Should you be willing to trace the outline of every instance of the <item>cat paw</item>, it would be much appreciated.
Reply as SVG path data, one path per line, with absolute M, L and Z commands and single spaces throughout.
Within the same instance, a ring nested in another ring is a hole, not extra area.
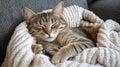
M 69 58 L 63 53 L 65 52 L 57 52 L 53 57 L 51 61 L 54 65 L 55 64 L 63 62 L 67 60 Z
M 46 53 L 47 51 L 50 55 L 54 56 L 53 55 L 57 53 L 60 48 L 56 45 L 52 44 L 48 44 L 46 46 L 45 44 Z
M 43 48 L 41 44 L 33 44 L 32 47 L 32 51 L 36 54 L 42 53 Z

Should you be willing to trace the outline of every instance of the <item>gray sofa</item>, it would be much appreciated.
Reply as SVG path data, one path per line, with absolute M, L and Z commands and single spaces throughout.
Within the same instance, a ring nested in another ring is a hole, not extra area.
M 38 12 L 43 10 L 52 8 L 55 4 L 56 4 L 61 0 L 0 0 L 0 66 L 3 61 L 6 53 L 6 49 L 12 34 L 14 32 L 15 28 L 18 24 L 24 20 L 22 15 L 21 8 L 24 6 L 26 6 L 32 9 L 33 11 Z M 120 5 L 119 7 L 120 0 L 115 0 L 117 1 L 111 0 L 87 0 L 89 1 L 85 0 L 64 0 L 65 4 L 65 6 L 69 6 L 75 4 L 84 8 L 87 8 L 94 12 L 103 19 L 105 20 L 109 18 L 111 18 L 119 22 L 120 20 L 119 21 L 120 15 Z
M 92 11 L 100 17 L 105 20 L 108 19 L 112 19 L 118 22 L 120 22 L 120 0 L 89 0 L 89 9 Z M 93 3 L 90 3 L 91 2 Z

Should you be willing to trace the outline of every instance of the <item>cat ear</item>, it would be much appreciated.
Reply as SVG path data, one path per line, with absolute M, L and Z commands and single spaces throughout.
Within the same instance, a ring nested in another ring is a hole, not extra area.
M 64 6 L 64 2 L 62 1 L 60 2 L 53 8 L 52 13 L 54 15 L 58 17 L 62 17 L 63 16 Z
M 37 14 L 30 9 L 26 7 L 23 7 L 22 9 L 23 15 L 27 24 L 31 23 L 30 22 L 30 18 L 31 19 L 33 15 L 35 15 Z

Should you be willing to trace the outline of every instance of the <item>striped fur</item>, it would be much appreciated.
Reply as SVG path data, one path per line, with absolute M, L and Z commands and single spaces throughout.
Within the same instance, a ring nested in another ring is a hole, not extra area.
M 94 47 L 95 47 L 94 42 L 90 39 L 89 38 L 85 33 L 84 31 L 80 30 L 80 28 L 69 28 L 67 23 L 66 22 L 63 18 L 62 16 L 64 7 L 63 6 L 63 2 L 59 2 L 61 3 L 58 3 L 55 7 L 52 12 L 37 14 L 36 14 L 31 10 L 27 8 L 23 8 L 25 9 L 23 10 L 25 14 L 24 16 L 25 16 L 26 21 L 28 25 L 29 32 L 34 36 L 37 38 L 37 43 L 42 44 L 44 49 L 45 49 L 46 52 L 52 56 L 52 63 L 56 64 L 57 63 L 62 62 L 70 58 L 75 56 L 85 49 L 87 48 Z M 37 47 L 38 48 L 33 48 L 33 50 L 35 50 L 39 48 Z M 32 52 L 38 53 L 40 52 L 36 52 L 34 51 Z M 27 15 L 30 14 L 32 15 Z

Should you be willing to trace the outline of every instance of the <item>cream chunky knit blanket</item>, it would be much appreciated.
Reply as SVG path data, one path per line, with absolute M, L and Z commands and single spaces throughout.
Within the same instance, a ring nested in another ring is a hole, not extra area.
M 96 43 L 97 46 L 93 48 L 88 48 L 84 50 L 77 56 L 71 61 L 66 61 L 62 63 L 56 64 L 58 65 L 53 65 L 50 61 L 48 56 L 41 54 L 37 54 L 37 55 L 33 53 L 31 47 L 35 42 L 35 38 L 31 36 L 28 32 L 27 26 L 25 22 L 23 22 L 17 26 L 13 35 L 12 36 L 7 49 L 7 53 L 4 61 L 2 65 L 2 67 L 119 67 L 120 65 L 120 57 L 119 59 L 120 53 L 120 25 L 116 22 L 112 20 L 108 20 L 104 22 L 104 21 L 100 19 L 100 18 L 90 11 L 80 7 L 73 5 L 75 6 L 66 7 L 64 11 L 64 18 L 68 23 L 70 27 L 80 27 L 84 29 L 88 34 L 92 36 L 93 40 L 97 42 Z M 48 12 L 52 10 L 46 10 L 39 13 L 45 12 Z

